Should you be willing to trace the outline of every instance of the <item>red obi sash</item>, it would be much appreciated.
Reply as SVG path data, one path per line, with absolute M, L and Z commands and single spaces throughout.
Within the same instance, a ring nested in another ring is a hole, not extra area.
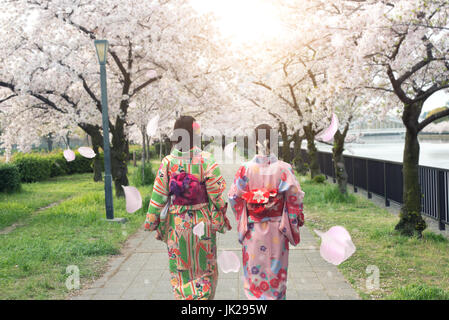
M 172 174 L 170 178 L 169 185 L 169 196 L 174 195 L 173 204 L 178 205 L 194 205 L 202 203 L 208 203 L 207 189 L 204 182 L 200 182 L 196 176 L 183 171 L 178 174 Z
M 255 221 L 259 221 L 267 217 L 274 217 L 281 216 L 283 209 L 283 194 L 279 194 L 277 189 L 269 189 L 262 188 L 258 189 L 254 189 L 243 194 L 242 197 L 246 202 L 247 204 L 248 215 L 252 217 Z

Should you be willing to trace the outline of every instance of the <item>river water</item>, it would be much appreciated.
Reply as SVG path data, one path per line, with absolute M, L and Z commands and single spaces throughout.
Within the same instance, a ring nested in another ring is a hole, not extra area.
M 361 143 L 356 143 L 346 144 L 346 149 L 344 154 L 383 160 L 388 160 L 402 163 L 404 146 L 404 139 L 397 136 L 393 136 L 391 137 L 366 137 L 362 138 Z M 449 140 L 436 140 L 420 139 L 420 165 L 440 168 L 449 169 Z M 318 150 L 331 152 L 332 147 L 328 145 L 320 143 L 317 143 Z

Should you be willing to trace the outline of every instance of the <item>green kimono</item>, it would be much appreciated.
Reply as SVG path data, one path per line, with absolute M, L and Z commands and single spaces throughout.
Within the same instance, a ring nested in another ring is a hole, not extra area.
M 217 282 L 218 273 L 216 260 L 217 256 L 216 241 L 216 232 L 224 233 L 230 226 L 225 214 L 227 205 L 222 197 L 226 184 L 212 155 L 195 147 L 189 152 L 181 152 L 174 148 L 172 152 L 162 160 L 153 187 L 153 191 L 145 223 L 145 229 L 151 231 L 156 230 L 158 239 L 167 243 L 172 288 L 176 299 L 213 299 Z M 168 201 L 169 189 L 168 184 L 170 175 L 182 171 L 195 175 L 201 182 L 205 180 L 209 203 L 194 205 L 176 205 L 170 203 L 165 217 L 160 215 Z M 193 233 L 193 228 L 202 222 L 204 226 L 204 234 L 200 237 Z

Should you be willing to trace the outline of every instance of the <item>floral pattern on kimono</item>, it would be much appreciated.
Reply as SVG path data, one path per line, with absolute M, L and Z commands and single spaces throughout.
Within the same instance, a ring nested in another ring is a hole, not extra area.
M 303 205 L 304 194 L 295 176 L 291 165 L 277 159 L 274 155 L 266 156 L 257 155 L 250 161 L 242 165 L 236 173 L 233 184 L 228 195 L 230 203 L 238 224 L 239 241 L 242 245 L 244 279 L 244 289 L 248 299 L 286 299 L 289 243 L 296 246 L 300 241 L 299 228 L 304 224 Z M 283 196 L 281 216 L 272 216 L 266 215 L 263 219 L 258 219 L 249 214 L 248 207 L 243 195 L 248 191 L 260 188 L 270 189 L 277 188 L 279 193 Z
M 158 170 L 144 226 L 145 230 L 157 231 L 157 239 L 165 241 L 167 245 L 169 263 L 170 281 L 176 299 L 194 300 L 199 299 L 213 299 L 217 282 L 218 273 L 216 260 L 217 256 L 216 241 L 216 232 L 225 233 L 226 229 L 230 230 L 230 225 L 226 215 L 227 204 L 223 199 L 222 194 L 226 188 L 226 184 L 212 155 L 197 148 L 193 148 L 190 152 L 181 152 L 174 148 L 169 156 L 164 158 Z M 206 188 L 208 195 L 209 203 L 193 205 L 175 205 L 170 202 L 166 217 L 160 215 L 169 200 L 169 191 L 168 184 L 170 175 L 178 173 L 182 170 L 194 175 L 201 181 L 205 181 Z M 201 238 L 193 233 L 193 228 L 202 221 L 204 225 L 204 234 Z

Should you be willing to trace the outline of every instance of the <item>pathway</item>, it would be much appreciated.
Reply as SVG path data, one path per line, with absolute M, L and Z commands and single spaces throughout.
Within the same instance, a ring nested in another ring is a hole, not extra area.
M 169 281 L 168 260 L 165 244 L 154 239 L 154 233 L 140 230 L 126 242 L 121 255 L 115 256 L 109 261 L 108 271 L 87 289 L 71 299 L 91 299 L 95 300 L 112 299 L 151 299 L 170 300 L 174 299 Z M 358 295 L 334 265 L 328 263 L 320 257 L 318 241 L 305 225 L 301 230 L 301 243 L 296 247 L 290 247 L 287 289 L 287 299 L 310 299 L 317 300 L 340 299 L 359 299 Z M 226 274 L 220 271 L 215 300 L 246 300 L 242 279 L 243 273 L 240 269 L 239 273 L 230 273 Z M 236 225 L 230 208 L 228 213 L 233 229 L 225 234 L 217 234 L 218 240 L 218 254 L 225 250 L 236 252 L 241 258 L 241 247 L 237 239 Z M 223 174 L 229 188 L 237 167 L 233 165 L 222 165 Z

